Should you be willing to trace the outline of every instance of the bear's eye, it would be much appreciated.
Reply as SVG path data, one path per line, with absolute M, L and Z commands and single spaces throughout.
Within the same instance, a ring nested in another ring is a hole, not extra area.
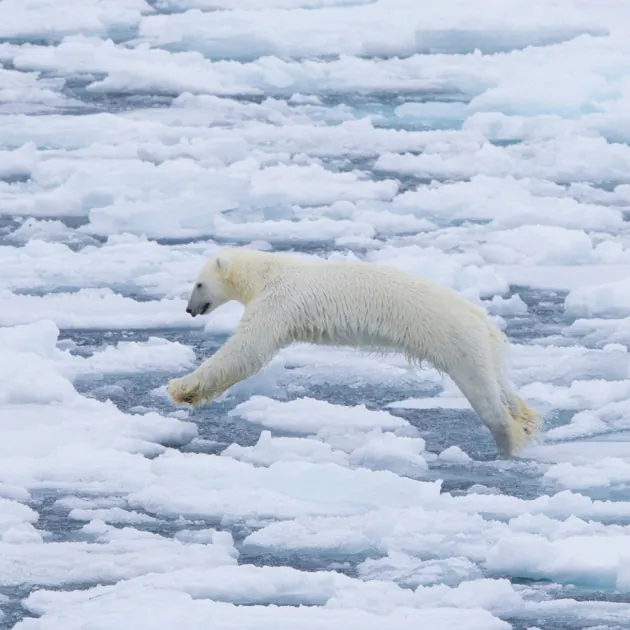
M 196 284 L 196 288 L 198 289 L 202 288 L 202 284 L 203 283 L 199 282 Z

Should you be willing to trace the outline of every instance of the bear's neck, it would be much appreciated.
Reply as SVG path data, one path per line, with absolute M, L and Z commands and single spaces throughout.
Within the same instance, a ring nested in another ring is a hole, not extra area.
M 273 255 L 260 252 L 251 259 L 234 261 L 229 270 L 226 281 L 230 289 L 231 298 L 245 305 L 246 305 L 261 294 L 268 282 L 277 272 L 278 263 Z

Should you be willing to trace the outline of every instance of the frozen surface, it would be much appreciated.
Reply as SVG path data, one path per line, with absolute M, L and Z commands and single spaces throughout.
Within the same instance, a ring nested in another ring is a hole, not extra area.
M 445 1 L 420 5 L 413 0 L 1 0 L 0 13 L 0 628 L 22 630 L 197 629 L 447 628 L 451 630 L 618 630 L 630 627 L 630 22 L 626 0 Z M 454 384 L 432 369 L 410 369 L 401 357 L 363 355 L 347 349 L 294 346 L 282 351 L 266 369 L 209 406 L 190 412 L 169 404 L 164 385 L 215 351 L 236 326 L 243 308 L 233 303 L 200 321 L 184 313 L 186 295 L 202 262 L 225 243 L 340 260 L 364 259 L 432 278 L 480 304 L 512 340 L 511 373 L 522 396 L 546 416 L 542 440 L 516 460 L 497 461 L 492 441 Z

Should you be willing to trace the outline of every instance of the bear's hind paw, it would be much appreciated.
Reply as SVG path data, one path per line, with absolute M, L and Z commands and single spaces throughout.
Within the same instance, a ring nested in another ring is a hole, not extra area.
M 527 406 L 519 397 L 517 401 L 516 409 L 512 410 L 510 414 L 510 421 L 508 427 L 510 439 L 510 447 L 511 455 L 518 455 L 525 447 L 538 441 L 542 420 L 536 411 Z
M 201 402 L 200 387 L 198 381 L 190 384 L 185 381 L 189 378 L 187 377 L 169 380 L 167 392 L 172 401 L 176 404 L 187 404 L 192 406 Z

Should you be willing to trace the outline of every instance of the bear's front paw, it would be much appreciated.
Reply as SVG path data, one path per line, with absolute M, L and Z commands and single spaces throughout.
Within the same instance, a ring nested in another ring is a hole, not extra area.
M 172 401 L 177 404 L 184 404 L 193 405 L 199 403 L 202 399 L 200 381 L 193 373 L 187 376 L 170 380 L 167 388 L 167 392 Z

